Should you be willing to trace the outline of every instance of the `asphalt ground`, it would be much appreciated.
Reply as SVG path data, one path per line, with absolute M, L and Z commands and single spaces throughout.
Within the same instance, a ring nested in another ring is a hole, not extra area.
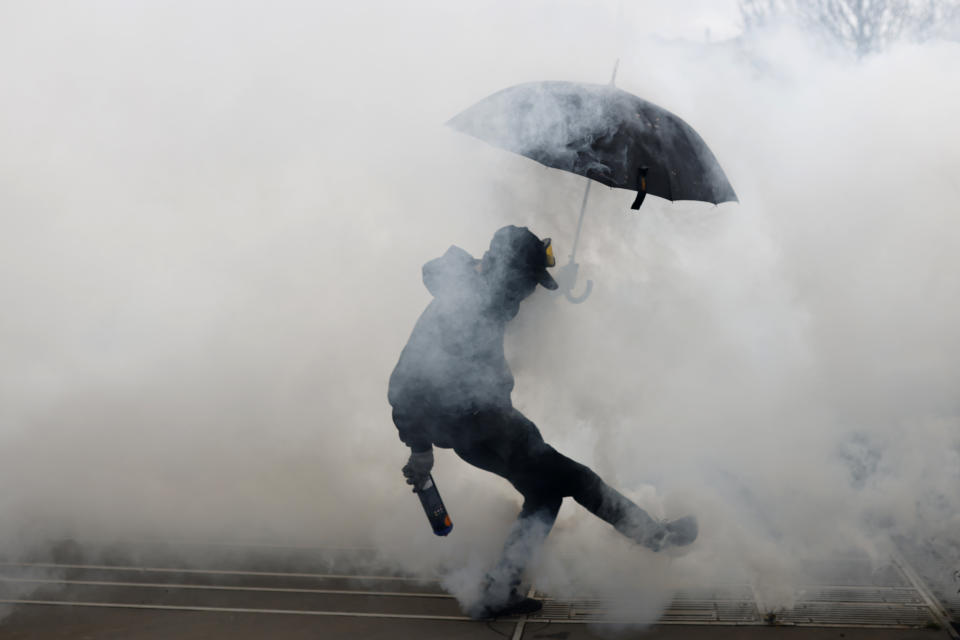
M 259 547 L 232 548 L 196 545 L 140 545 L 91 551 L 66 542 L 42 557 L 0 561 L 0 615 L 7 613 L 0 623 L 0 639 L 39 638 L 425 638 L 536 638 L 562 640 L 589 638 L 809 638 L 944 639 L 958 636 L 949 622 L 953 611 L 940 605 L 914 569 L 899 557 L 886 566 L 856 568 L 856 560 L 848 560 L 842 572 L 846 579 L 808 585 L 798 592 L 797 604 L 791 611 L 765 612 L 749 585 L 709 585 L 677 592 L 671 605 L 657 620 L 616 619 L 604 602 L 596 599 L 557 600 L 544 593 L 544 611 L 532 616 L 490 621 L 473 621 L 464 616 L 454 598 L 445 592 L 435 578 L 400 574 L 378 564 L 375 550 L 312 550 Z

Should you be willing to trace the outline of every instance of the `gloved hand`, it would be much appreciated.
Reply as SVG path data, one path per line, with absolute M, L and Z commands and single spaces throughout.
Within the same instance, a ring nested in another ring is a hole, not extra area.
M 424 452 L 412 452 L 408 461 L 402 469 L 402 471 L 407 483 L 413 485 L 415 491 L 424 483 L 429 475 L 434 463 L 434 459 L 432 449 Z

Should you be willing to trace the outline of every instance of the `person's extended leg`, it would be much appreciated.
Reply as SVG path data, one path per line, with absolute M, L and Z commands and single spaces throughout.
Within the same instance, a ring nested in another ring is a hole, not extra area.
M 596 516 L 609 523 L 619 532 L 634 541 L 655 551 L 671 546 L 682 546 L 692 543 L 697 536 L 697 521 L 690 516 L 673 521 L 659 522 L 621 493 L 607 484 L 591 469 L 563 455 L 547 445 L 548 451 L 542 455 L 540 468 L 555 479 L 563 495 L 570 496 Z
M 488 576 L 486 588 L 494 605 L 487 605 L 487 610 L 496 609 L 496 604 L 522 597 L 517 591 L 522 574 L 533 553 L 542 543 L 552 527 L 564 497 L 569 496 L 631 539 L 654 550 L 673 544 L 689 544 L 696 536 L 696 523 L 691 518 L 660 524 L 637 505 L 608 485 L 591 469 L 561 454 L 544 442 L 536 426 L 517 410 L 477 413 L 460 425 L 460 434 L 454 447 L 458 455 L 470 464 L 504 477 L 525 497 L 524 506 L 506 541 L 500 561 Z
M 507 476 L 522 493 L 521 484 L 532 487 L 537 495 L 570 496 L 592 513 L 612 525 L 619 532 L 638 543 L 656 551 L 669 546 L 690 544 L 697 536 L 697 522 L 690 517 L 663 523 L 657 521 L 635 503 L 607 484 L 591 469 L 561 454 L 544 442 L 536 426 L 518 411 L 513 410 L 508 421 L 512 431 L 526 434 L 523 445 L 524 456 L 515 461 L 513 477 Z

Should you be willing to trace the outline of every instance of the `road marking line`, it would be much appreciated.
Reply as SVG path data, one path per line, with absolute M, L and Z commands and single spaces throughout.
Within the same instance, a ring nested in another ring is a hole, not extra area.
M 0 604 L 55 606 L 69 606 L 149 610 L 190 611 L 220 613 L 244 613 L 366 618 L 456 621 L 477 622 L 465 616 L 453 616 L 326 611 L 214 607 L 179 605 L 157 605 L 68 601 L 53 601 L 18 599 L 0 599 Z M 767 626 L 762 622 L 697 621 L 699 622 L 654 620 L 643 621 L 629 620 L 581 620 L 538 618 L 529 618 L 531 622 L 558 624 L 602 624 L 656 626 L 719 626 L 724 627 L 747 626 Z M 903 625 L 824 624 L 796 623 L 789 626 L 808 628 L 910 629 L 914 627 Z M 503 618 L 504 623 L 512 620 Z
M 61 564 L 55 563 L 0 563 L 0 567 L 100 570 L 124 571 L 177 573 L 231 575 L 277 577 L 288 577 L 330 579 L 371 580 L 425 582 L 439 582 L 438 578 L 426 578 L 402 576 L 382 576 L 334 574 L 296 573 L 201 569 L 173 568 L 143 567 L 112 565 Z
M 294 588 L 268 587 L 256 587 L 221 585 L 203 585 L 172 583 L 148 583 L 117 581 L 101 581 L 67 580 L 28 578 L 19 578 L 0 575 L 0 582 L 95 586 L 155 588 L 175 589 L 215 590 L 317 594 L 404 597 L 419 597 L 451 599 L 455 598 L 448 594 L 413 592 L 391 592 Z
M 456 616 L 378 613 L 331 611 L 301 610 L 218 607 L 183 605 L 159 605 L 70 601 L 54 601 L 22 599 L 0 599 L 0 604 L 63 606 L 159 610 L 180 611 L 190 611 L 228 613 L 248 613 L 342 617 L 431 620 L 462 621 L 474 621 L 470 618 L 465 616 Z
M 524 614 L 520 621 L 516 624 L 511 640 L 521 640 L 525 627 L 526 622 L 529 618 L 529 616 Z M 534 598 L 536 593 L 535 587 L 532 583 L 525 597 Z
M 377 553 L 378 549 L 374 547 L 351 546 L 347 545 L 327 546 L 322 547 L 308 544 L 280 543 L 261 541 L 245 541 L 241 540 L 228 542 L 207 540 L 193 540 L 186 538 L 164 538 L 128 538 L 123 546 L 129 547 L 135 545 L 161 547 L 197 546 L 221 548 L 225 549 L 240 548 L 275 550 L 306 551 L 316 553 L 330 552 L 337 553 L 345 552 L 358 553 Z M 91 539 L 87 541 L 101 547 L 109 548 L 115 545 L 115 540 Z

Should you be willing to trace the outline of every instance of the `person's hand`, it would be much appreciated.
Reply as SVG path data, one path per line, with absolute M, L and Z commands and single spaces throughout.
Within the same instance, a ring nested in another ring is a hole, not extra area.
M 415 491 L 427 480 L 434 463 L 434 459 L 432 449 L 424 452 L 413 452 L 405 466 L 402 468 L 402 472 L 408 484 L 413 485 Z
M 560 267 L 555 270 L 552 275 L 559 285 L 559 291 L 570 291 L 576 284 L 578 276 L 579 263 L 569 262 L 567 264 Z

